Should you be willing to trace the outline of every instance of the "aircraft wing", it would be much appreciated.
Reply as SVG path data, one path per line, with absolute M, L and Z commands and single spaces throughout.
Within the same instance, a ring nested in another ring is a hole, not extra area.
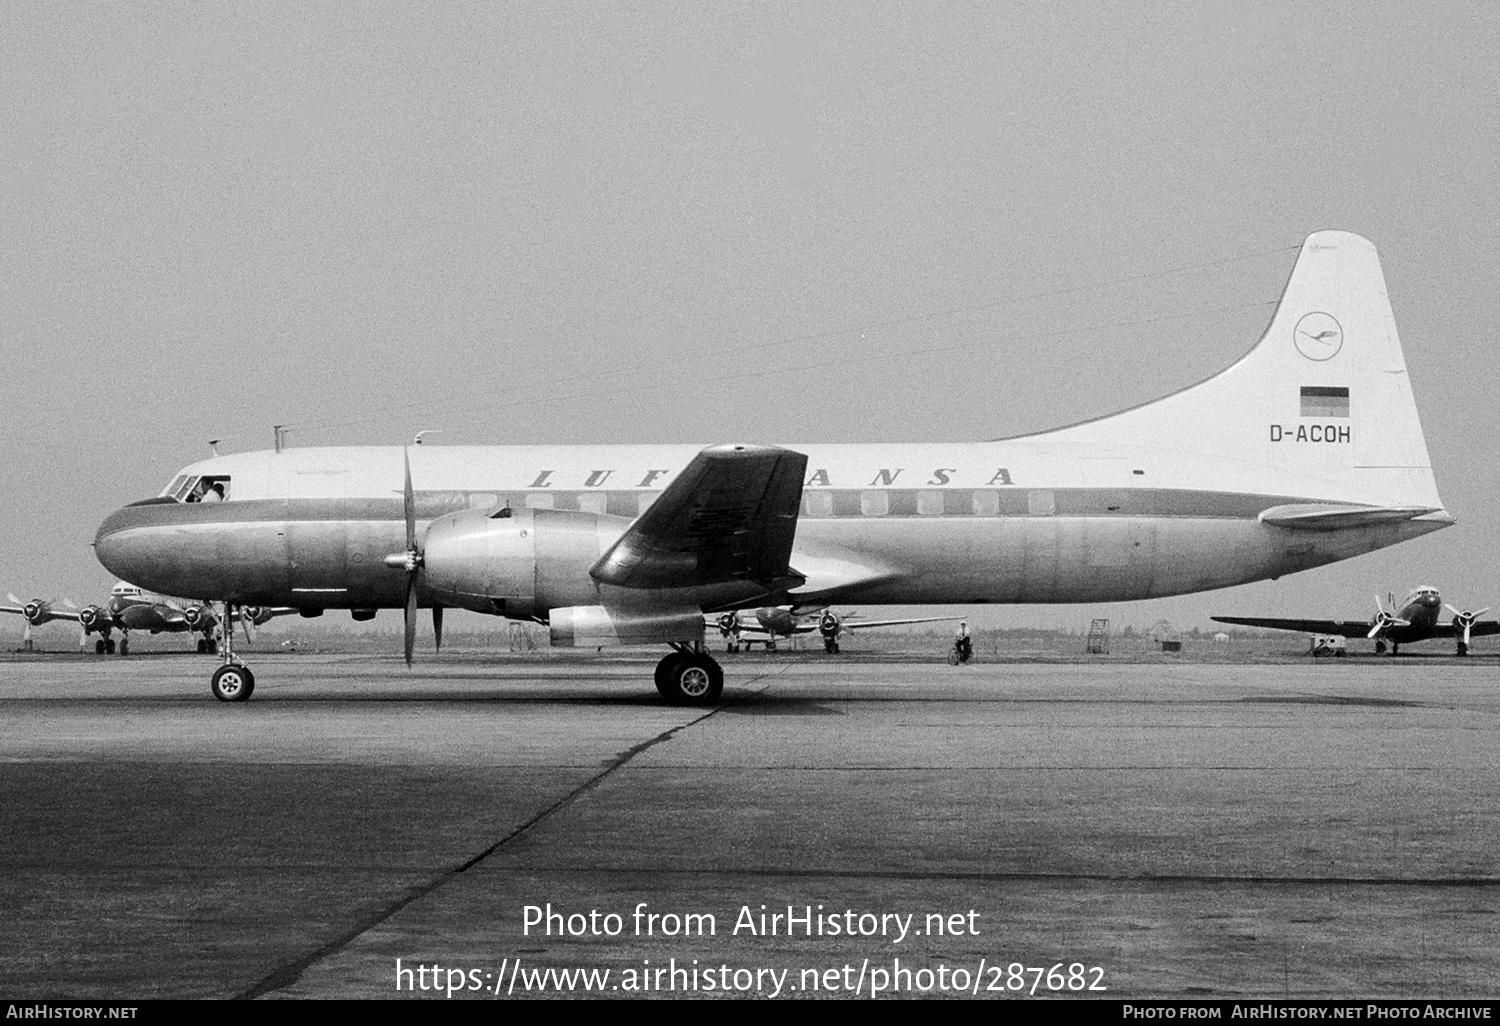
M 762 446 L 717 446 L 701 451 L 593 566 L 589 574 L 602 584 L 641 589 L 686 588 L 742 581 L 754 582 L 769 589 L 800 585 L 804 579 L 789 567 L 807 457 L 784 449 Z
M 946 616 L 942 617 L 932 617 L 870 621 L 860 620 L 844 620 L 841 625 L 844 630 L 851 630 L 910 624 L 960 620 L 965 618 L 958 616 Z
M 49 608 L 47 614 L 49 620 L 64 620 L 79 621 L 80 617 L 78 611 L 63 609 Z M 7 606 L 0 606 L 0 612 L 25 615 L 25 607 Z
M 1368 637 L 1373 625 L 1368 621 L 1338 621 L 1326 620 L 1213 616 L 1214 621 L 1229 624 L 1301 632 L 1299 633 L 1338 635 L 1351 639 Z
M 1473 624 L 1470 629 L 1470 637 L 1478 637 L 1500 634 L 1500 622 L 1494 621 L 1480 621 Z M 1463 631 L 1461 627 L 1457 627 L 1451 622 L 1434 624 L 1430 637 L 1437 638 L 1455 638 L 1462 637 Z

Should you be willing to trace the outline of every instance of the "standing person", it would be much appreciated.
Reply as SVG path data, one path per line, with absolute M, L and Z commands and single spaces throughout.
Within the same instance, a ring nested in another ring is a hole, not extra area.
M 966 621 L 960 621 L 957 630 L 954 644 L 955 652 L 960 663 L 965 663 L 972 657 L 972 640 Z

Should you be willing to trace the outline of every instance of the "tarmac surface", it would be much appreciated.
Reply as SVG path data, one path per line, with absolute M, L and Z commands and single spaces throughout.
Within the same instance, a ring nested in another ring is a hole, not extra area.
M 786 653 L 725 656 L 726 696 L 714 710 L 664 707 L 649 681 L 656 654 L 503 656 L 443 652 L 406 671 L 397 658 L 257 654 L 253 700 L 225 706 L 208 695 L 212 657 L 40 657 L 0 662 L 0 998 L 395 997 L 555 996 L 584 993 L 589 981 L 534 975 L 547 969 L 609 970 L 591 986 L 608 996 L 871 994 L 1014 997 L 1027 992 L 1118 998 L 1495 998 L 1500 992 L 1500 661 L 1403 656 L 1253 665 L 1160 662 L 944 663 Z

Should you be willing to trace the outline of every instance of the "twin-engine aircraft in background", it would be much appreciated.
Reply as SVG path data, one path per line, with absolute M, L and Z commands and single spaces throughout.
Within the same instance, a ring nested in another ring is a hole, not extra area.
M 126 656 L 129 651 L 129 634 L 132 630 L 152 633 L 198 633 L 197 652 L 217 653 L 221 619 L 208 603 L 198 603 L 149 592 L 125 581 L 120 581 L 112 588 L 110 597 L 103 603 L 79 608 L 65 598 L 62 602 L 66 609 L 57 608 L 55 601 L 34 600 L 24 603 L 13 595 L 7 595 L 14 606 L 0 606 L 0 612 L 18 613 L 26 619 L 23 642 L 29 650 L 31 643 L 31 628 L 55 620 L 72 620 L 81 626 L 79 646 L 84 648 L 91 633 L 99 635 L 95 645 L 96 654 L 115 653 L 117 648 L 113 633 L 119 631 L 118 653 Z M 278 616 L 296 612 L 295 608 L 247 607 L 233 609 L 231 622 L 241 623 L 248 636 L 250 629 Z
M 1454 523 L 1439 497 L 1375 246 L 1359 236 L 1330 230 L 1307 237 L 1266 334 L 1240 361 L 1196 386 L 1109 417 L 1006 440 L 949 444 L 496 446 L 315 448 L 218 456 L 184 468 L 161 495 L 114 511 L 96 533 L 97 558 L 115 574 L 165 592 L 215 596 L 227 611 L 238 605 L 297 606 L 308 616 L 333 607 L 367 619 L 378 608 L 404 608 L 409 660 L 419 607 L 455 607 L 548 625 L 553 645 L 663 644 L 672 649 L 656 667 L 656 686 L 672 702 L 712 704 L 723 689 L 723 671 L 705 649 L 705 616 L 761 607 L 822 608 L 834 605 L 1117 602 L 1210 590 L 1305 570 L 1418 537 Z M 222 701 L 248 698 L 255 677 L 227 646 L 211 690 Z
M 857 619 L 857 614 L 851 613 L 841 616 L 829 610 L 801 612 L 788 607 L 764 607 L 753 610 L 727 612 L 706 618 L 706 625 L 717 629 L 727 643 L 727 650 L 732 653 L 753 643 L 763 643 L 768 651 L 775 651 L 777 639 L 815 632 L 821 635 L 826 652 L 833 655 L 840 652 L 839 639 L 845 632 L 902 625 L 959 620 L 958 616 L 877 620 L 873 621 Z
M 1371 619 L 1362 621 L 1342 621 L 1284 618 L 1233 617 L 1214 616 L 1212 620 L 1228 624 L 1284 630 L 1319 635 L 1333 635 L 1351 639 L 1362 638 L 1374 640 L 1376 653 L 1384 652 L 1389 643 L 1392 655 L 1399 654 L 1399 645 L 1433 639 L 1456 639 L 1456 652 L 1460 657 L 1468 654 L 1472 638 L 1500 633 L 1500 622 L 1479 620 L 1490 608 L 1473 611 L 1461 610 L 1443 603 L 1436 588 L 1423 585 L 1408 594 L 1398 613 L 1388 612 L 1377 593 L 1375 597 L 1376 613 Z M 1448 609 L 1453 619 L 1447 623 L 1439 622 L 1442 609 Z

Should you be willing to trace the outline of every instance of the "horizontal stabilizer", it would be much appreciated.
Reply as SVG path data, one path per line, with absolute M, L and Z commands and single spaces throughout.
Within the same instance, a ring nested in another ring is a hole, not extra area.
M 1280 505 L 1264 510 L 1259 517 L 1260 521 L 1275 526 L 1299 530 L 1328 531 L 1386 523 L 1406 521 L 1439 512 L 1438 508 L 1426 506 L 1402 506 L 1380 507 L 1309 503 Z

